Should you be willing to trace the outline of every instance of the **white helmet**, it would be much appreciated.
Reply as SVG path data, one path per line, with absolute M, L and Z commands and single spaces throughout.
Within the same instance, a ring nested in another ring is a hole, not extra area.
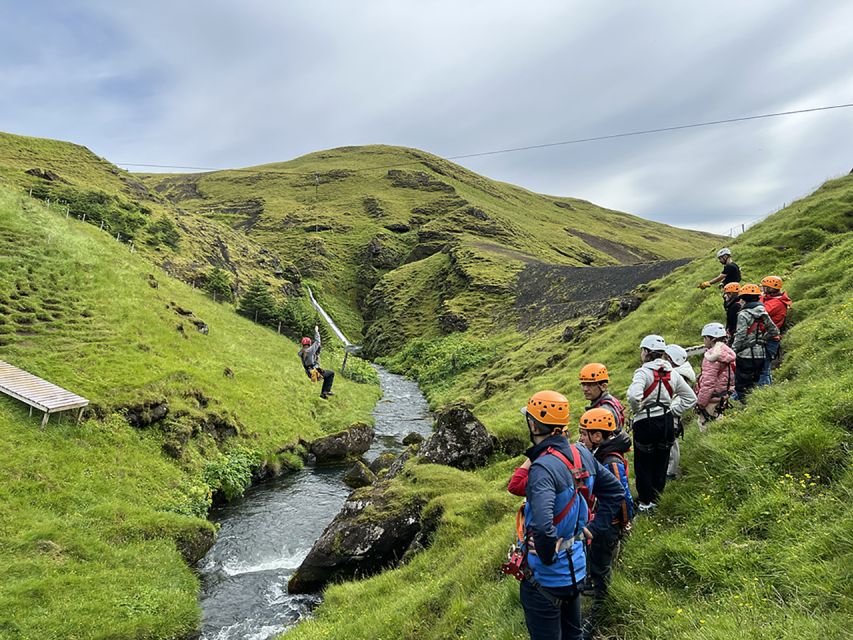
M 718 259 L 724 256 L 730 256 L 732 251 L 728 248 L 722 248 L 717 252 L 716 256 Z
M 665 351 L 675 366 L 679 366 L 685 363 L 688 358 L 688 354 L 684 348 L 676 344 L 671 344 L 666 346 Z
M 644 337 L 640 344 L 640 348 L 644 348 L 650 351 L 665 351 L 666 345 L 664 338 L 658 335 L 651 334 Z
M 725 327 L 720 323 L 716 322 L 712 322 L 705 325 L 702 330 L 701 336 L 705 337 L 705 336 L 713 338 L 720 338 L 725 337 L 726 333 Z

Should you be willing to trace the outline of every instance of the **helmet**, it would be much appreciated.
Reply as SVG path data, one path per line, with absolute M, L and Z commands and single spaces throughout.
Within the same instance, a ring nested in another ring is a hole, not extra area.
M 745 284 L 740 287 L 740 295 L 761 295 L 761 291 L 758 285 L 752 284 Z
M 544 390 L 536 393 L 529 399 L 527 405 L 521 408 L 521 413 L 530 416 L 543 425 L 565 427 L 569 421 L 569 403 L 565 396 L 557 392 L 549 390 Z
M 301 341 L 301 344 L 304 346 L 310 345 L 312 342 L 312 340 L 308 337 L 303 337 Z
M 607 431 L 616 431 L 616 423 L 613 413 L 607 409 L 599 407 L 588 410 L 581 417 L 579 423 L 581 429 Z
M 728 248 L 722 248 L 717 252 L 716 256 L 718 259 L 724 256 L 730 256 L 732 251 Z
M 736 282 L 730 282 L 723 287 L 723 293 L 740 293 L 740 284 Z
M 675 366 L 679 366 L 686 362 L 687 362 L 688 356 L 687 351 L 682 347 L 676 344 L 666 345 L 665 352 L 668 355 Z
M 777 276 L 767 276 L 761 280 L 761 286 L 764 286 L 776 289 L 781 289 L 783 285 L 782 279 Z
M 651 334 L 644 337 L 640 344 L 640 348 L 644 348 L 650 351 L 665 351 L 666 345 L 664 338 L 658 335 Z
M 705 337 L 705 336 L 713 338 L 721 338 L 726 336 L 726 331 L 724 326 L 721 323 L 713 322 L 705 325 L 702 330 L 701 336 Z
M 580 370 L 579 377 L 580 382 L 592 382 L 596 383 L 601 382 L 609 382 L 609 376 L 606 366 L 600 363 L 591 363 L 586 365 Z

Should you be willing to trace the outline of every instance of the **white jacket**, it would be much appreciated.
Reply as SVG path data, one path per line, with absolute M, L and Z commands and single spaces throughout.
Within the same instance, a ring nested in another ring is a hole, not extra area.
M 673 370 L 683 377 L 688 384 L 692 386 L 696 383 L 696 374 L 691 364 L 687 361 L 675 368 Z
M 668 406 L 670 411 L 677 419 L 696 404 L 696 396 L 690 386 L 678 372 L 674 370 L 669 362 L 663 359 L 657 359 L 653 361 L 645 363 L 635 371 L 630 385 L 627 391 L 627 398 L 629 405 L 637 419 L 660 416 L 664 414 L 664 406 Z M 670 373 L 670 386 L 672 390 L 672 397 L 663 384 L 659 384 L 644 401 L 643 397 L 644 391 L 654 383 L 654 371 L 662 368 Z M 659 401 L 663 407 L 655 403 Z

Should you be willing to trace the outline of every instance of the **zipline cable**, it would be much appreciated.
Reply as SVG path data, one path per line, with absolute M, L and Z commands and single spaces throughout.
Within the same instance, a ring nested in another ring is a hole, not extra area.
M 607 140 L 656 134 L 660 133 L 772 118 L 841 109 L 853 107 L 853 103 L 840 104 L 739 117 L 625 132 L 510 148 L 449 156 L 444 160 L 456 160 L 488 156 Z M 221 171 L 257 173 L 311 177 L 315 175 L 312 171 L 307 173 L 241 168 L 235 169 L 174 165 L 119 162 L 113 164 L 131 167 L 177 169 L 200 171 Z M 360 172 L 421 164 L 422 160 L 384 165 L 380 165 L 347 170 L 351 172 Z

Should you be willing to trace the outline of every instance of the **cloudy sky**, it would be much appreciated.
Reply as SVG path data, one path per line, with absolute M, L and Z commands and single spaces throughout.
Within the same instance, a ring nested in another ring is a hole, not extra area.
M 374 143 L 405 145 L 449 156 L 750 115 L 853 102 L 853 3 L 842 1 L 663 2 L 517 1 L 129 0 L 0 0 L 0 130 L 80 142 L 113 162 L 236 167 L 284 160 L 329 147 Z M 853 108 L 462 160 L 462 164 L 485 175 L 544 193 L 574 196 L 671 224 L 720 231 L 766 214 L 853 167 Z

